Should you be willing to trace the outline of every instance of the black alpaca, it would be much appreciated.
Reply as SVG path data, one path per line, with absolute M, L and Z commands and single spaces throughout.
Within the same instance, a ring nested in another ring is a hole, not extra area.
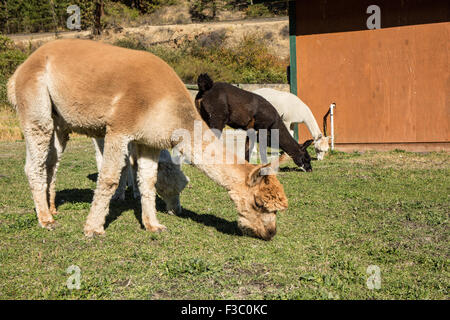
M 313 171 L 310 163 L 311 159 L 306 149 L 314 140 L 309 140 L 300 145 L 293 139 L 276 110 L 269 102 L 260 96 L 236 87 L 230 84 L 221 82 L 216 83 L 206 74 L 201 74 L 198 78 L 198 83 L 199 91 L 195 99 L 196 106 L 201 116 L 210 128 L 222 131 L 226 125 L 236 129 L 253 130 L 267 129 L 269 138 L 271 129 L 279 129 L 279 145 L 281 149 L 289 155 L 300 168 L 309 171 Z M 249 140 L 247 136 L 245 152 L 245 158 L 249 162 Z

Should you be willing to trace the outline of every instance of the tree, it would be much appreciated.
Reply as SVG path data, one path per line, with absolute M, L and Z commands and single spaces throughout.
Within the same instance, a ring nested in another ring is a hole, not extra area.
M 96 0 L 95 3 L 93 19 L 93 34 L 96 35 L 100 35 L 102 31 L 101 17 L 104 15 L 104 5 L 103 0 Z

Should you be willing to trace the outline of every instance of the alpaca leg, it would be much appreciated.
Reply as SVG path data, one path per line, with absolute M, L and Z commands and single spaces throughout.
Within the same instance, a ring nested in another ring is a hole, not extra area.
M 261 163 L 265 164 L 268 163 L 267 152 L 267 145 L 266 145 L 260 141 L 259 147 L 259 151 L 260 155 Z
M 86 236 L 91 236 L 104 233 L 104 227 L 105 219 L 109 209 L 109 203 L 119 183 L 121 170 L 125 163 L 125 155 L 127 152 L 127 143 L 126 139 L 120 136 L 107 136 L 105 138 L 105 143 L 104 147 L 103 160 L 97 181 L 97 185 L 89 215 L 88 215 L 84 230 Z
M 96 162 L 98 171 L 99 173 L 101 168 L 103 160 L 104 141 L 104 139 L 102 138 L 93 138 L 92 140 L 94 145 L 95 151 Z
M 247 129 L 247 135 L 245 143 L 245 160 L 249 163 L 252 158 L 252 154 L 253 156 L 254 151 L 256 151 L 257 132 L 253 129 L 249 129 L 248 131 Z
M 61 157 L 65 149 L 67 142 L 69 138 L 67 131 L 62 128 L 57 128 L 54 133 L 50 147 L 50 151 L 47 160 L 47 181 L 49 185 L 48 188 L 48 199 L 50 212 L 54 215 L 58 214 L 55 203 L 56 192 L 55 188 L 56 184 L 56 175 Z
M 119 185 L 117 189 L 112 198 L 113 200 L 117 200 L 124 201 L 125 199 L 125 194 L 127 186 L 128 177 L 127 172 L 128 174 L 128 169 L 130 166 L 128 148 L 127 146 L 127 153 L 125 157 L 125 165 L 122 169 L 120 176 Z
M 137 179 L 141 196 L 142 214 L 142 221 L 147 231 L 156 232 L 163 231 L 167 228 L 159 223 L 156 216 L 156 207 L 155 203 L 156 195 L 156 190 L 155 186 L 157 179 L 158 162 L 160 150 L 152 149 L 143 145 L 137 145 L 138 165 Z
M 267 143 L 269 138 L 267 132 L 269 130 L 265 129 L 263 129 L 258 131 L 259 143 L 259 150 L 261 162 L 265 164 L 268 163 L 267 156 Z
M 125 166 L 122 168 L 120 176 L 118 188 L 117 187 L 116 191 L 112 197 L 112 200 L 117 200 L 124 201 L 125 199 L 125 194 L 127 183 L 127 172 L 128 174 L 129 161 L 127 155 L 125 158 Z
M 248 158 L 251 159 L 247 162 L 250 162 L 250 160 L 258 156 L 257 153 L 258 153 L 257 149 L 256 142 L 251 140 L 248 149 Z
M 24 132 L 26 143 L 26 157 L 25 172 L 29 181 L 39 223 L 43 228 L 53 229 L 55 222 L 49 208 L 48 198 L 47 159 L 52 138 L 53 132 L 47 131 L 43 132 L 37 128 L 32 129 L 26 128 Z
M 26 143 L 26 155 L 25 172 L 28 179 L 34 202 L 38 220 L 41 226 L 50 229 L 54 227 L 55 222 L 49 209 L 48 194 L 47 159 L 49 155 L 55 128 L 55 124 L 52 115 L 51 103 L 47 88 L 41 81 L 42 79 L 38 77 L 32 81 L 28 81 L 26 86 L 20 90 L 20 95 L 17 108 L 20 124 L 22 128 Z
M 251 154 L 249 153 L 253 152 L 253 144 L 252 147 L 250 147 L 251 143 L 249 137 L 246 137 L 245 146 L 245 160 L 248 162 L 250 162 Z
M 133 191 L 133 195 L 135 199 L 139 199 L 140 197 L 140 193 L 137 184 L 137 168 L 138 170 L 137 161 L 137 151 L 135 143 L 131 142 L 128 146 L 128 150 L 129 154 L 128 161 L 129 164 L 127 168 L 128 168 L 128 173 L 127 182 L 128 186 L 132 186 Z
M 118 187 L 115 193 L 112 198 L 114 200 L 125 200 L 125 192 L 127 181 L 126 172 L 127 174 L 127 168 L 129 164 L 128 159 L 127 157 L 126 160 L 126 165 L 127 166 L 122 169 Z M 96 154 L 96 160 L 98 172 L 100 172 L 102 165 L 103 160 L 104 140 L 103 138 L 93 138 L 93 141 Z

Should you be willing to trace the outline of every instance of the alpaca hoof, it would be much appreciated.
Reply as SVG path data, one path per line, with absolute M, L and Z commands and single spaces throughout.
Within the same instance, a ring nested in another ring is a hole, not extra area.
M 102 226 L 101 228 L 93 229 L 91 229 L 85 228 L 84 233 L 86 237 L 90 238 L 94 238 L 96 236 L 104 235 L 105 233 L 105 232 Z
M 40 221 L 39 223 L 41 226 L 42 227 L 49 230 L 54 230 L 56 226 L 56 221 L 52 219 L 53 220 L 44 221 Z
M 150 226 L 146 227 L 147 231 L 152 232 L 158 233 L 163 232 L 167 230 L 167 227 L 163 225 L 159 224 L 158 225 L 152 226 Z

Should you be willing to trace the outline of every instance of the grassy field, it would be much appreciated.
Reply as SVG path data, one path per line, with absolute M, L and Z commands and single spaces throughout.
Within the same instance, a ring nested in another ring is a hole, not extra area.
M 254 299 L 449 299 L 449 256 L 450 168 L 449 155 L 445 153 L 420 154 L 400 152 L 352 154 L 334 153 L 320 162 L 314 161 L 314 173 L 295 172 L 293 162 L 284 166 L 279 175 L 289 199 L 289 209 L 279 214 L 277 236 L 269 242 L 239 235 L 236 223 L 237 212 L 225 192 L 194 167 L 185 165 L 183 169 L 192 181 L 182 194 L 183 213 L 179 216 L 171 216 L 164 212 L 162 203 L 158 203 L 160 221 L 170 229 L 162 234 L 151 234 L 142 229 L 137 218 L 140 213 L 139 204 L 132 200 L 112 203 L 105 237 L 85 239 L 82 230 L 92 200 L 96 170 L 92 142 L 84 137 L 71 140 L 63 158 L 58 177 L 57 198 L 59 213 L 57 230 L 49 231 L 38 226 L 30 191 L 23 170 L 25 151 L 24 142 L 0 142 L 0 299 L 130 299 Z M 81 269 L 81 289 L 69 290 L 65 284 L 70 275 L 66 271 L 73 264 Z M 366 270 L 371 264 L 380 267 L 381 289 L 370 290 L 365 282 L 370 276 Z

